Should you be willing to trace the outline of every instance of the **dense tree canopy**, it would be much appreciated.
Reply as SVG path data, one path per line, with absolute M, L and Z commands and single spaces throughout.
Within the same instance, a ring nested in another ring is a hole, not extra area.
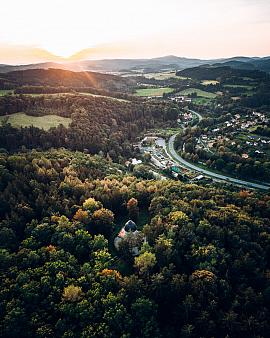
M 15 87 L 17 94 L 0 96 L 0 115 L 4 116 L 18 112 L 34 116 L 56 115 L 71 118 L 71 124 L 66 128 L 62 125 L 47 131 L 32 127 L 15 129 L 4 119 L 0 134 L 0 336 L 8 338 L 48 337 L 81 338 L 179 338 L 192 337 L 249 338 L 270 337 L 270 194 L 244 190 L 209 181 L 196 185 L 170 179 L 163 173 L 162 180 L 155 180 L 155 173 L 150 166 L 150 155 L 141 156 L 143 163 L 135 166 L 125 161 L 136 154 L 133 144 L 149 129 L 175 127 L 181 105 L 165 100 L 145 100 L 129 96 L 134 80 L 99 74 L 70 72 L 55 70 L 36 70 L 8 74 L 0 78 L 0 88 Z M 232 112 L 245 111 L 241 103 L 251 100 L 256 107 L 256 97 L 242 98 L 238 106 L 232 105 L 230 95 L 225 92 L 210 112 L 204 108 L 200 110 L 205 117 L 199 126 L 185 128 L 176 140 L 176 145 L 181 152 L 184 146 L 190 160 L 197 161 L 204 155 L 196 149 L 194 140 L 200 136 L 206 127 L 225 122 Z M 225 67 L 193 69 L 193 77 L 204 78 L 211 73 L 221 78 L 221 82 L 207 88 L 211 92 L 221 89 L 224 83 L 246 73 L 240 70 L 235 72 Z M 225 144 L 217 144 L 215 158 L 209 159 L 215 168 L 233 170 Z M 183 87 L 195 84 L 195 79 L 186 79 L 182 81 L 174 80 L 147 80 L 150 85 L 157 85 L 156 81 L 170 82 L 175 93 Z M 114 98 L 78 94 L 82 91 L 97 94 L 113 93 Z M 254 70 L 255 79 L 268 81 L 268 75 Z M 266 177 L 269 170 L 267 162 L 263 170 L 256 172 L 257 177 Z M 268 135 L 268 126 L 262 126 L 253 132 Z M 135 222 L 129 230 L 125 230 L 128 219 Z M 252 164 L 254 172 L 259 167 L 256 161 Z M 65 92 L 69 93 L 58 95 L 51 94 Z M 243 166 L 247 177 L 248 169 Z M 119 248 L 115 243 L 120 240 Z
M 270 331 L 269 322 L 270 289 L 269 285 L 270 257 L 270 196 L 242 191 L 229 192 L 221 189 L 184 184 L 176 181 L 160 181 L 139 179 L 126 173 L 122 166 L 109 163 L 102 157 L 61 150 L 47 152 L 34 151 L 15 154 L 1 153 L 1 211 L 0 235 L 1 245 L 1 332 L 4 337 L 220 337 L 267 337 Z M 141 249 L 140 255 L 135 258 L 122 252 L 116 253 L 111 243 L 123 220 L 135 208 L 139 219 L 146 213 L 147 218 L 140 228 L 147 240 Z

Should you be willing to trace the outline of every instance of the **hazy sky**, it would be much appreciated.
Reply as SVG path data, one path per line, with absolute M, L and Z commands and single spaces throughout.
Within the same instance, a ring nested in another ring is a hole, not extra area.
M 261 56 L 270 54 L 270 0 L 136 0 L 22 0 L 9 0 L 1 3 L 0 37 L 0 62 L 26 62 L 27 58 L 38 59 L 54 59 L 50 53 L 63 57 L 68 57 L 84 49 L 92 48 L 76 56 L 78 57 L 148 57 L 172 54 L 180 56 L 208 58 L 223 57 L 237 55 Z

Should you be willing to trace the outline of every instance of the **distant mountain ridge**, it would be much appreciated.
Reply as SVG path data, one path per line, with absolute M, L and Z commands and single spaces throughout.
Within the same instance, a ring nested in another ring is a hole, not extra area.
M 266 72 L 270 72 L 270 56 L 266 57 L 247 57 L 239 56 L 228 58 L 207 60 L 174 56 L 173 55 L 172 55 L 148 59 L 113 59 L 93 60 L 89 60 L 63 63 L 49 62 L 25 65 L 6 65 L 0 64 L 0 73 L 6 73 L 11 71 L 33 69 L 46 69 L 51 68 L 75 71 L 86 71 L 109 72 L 124 72 L 144 70 L 146 72 L 161 71 L 167 69 L 180 71 L 184 69 L 206 65 L 226 65 L 236 69 L 259 70 Z
M 256 69 L 254 65 L 252 69 L 252 66 L 248 65 L 249 68 L 241 68 L 243 64 L 239 61 L 230 61 L 223 64 L 221 63 L 210 65 L 206 65 L 195 67 L 187 68 L 183 70 L 176 72 L 176 75 L 179 76 L 186 77 L 198 80 L 218 80 L 228 78 L 236 77 L 241 78 L 246 77 L 259 80 L 260 79 L 269 79 L 270 77 L 269 73 Z M 237 68 L 231 66 L 233 65 L 237 65 Z

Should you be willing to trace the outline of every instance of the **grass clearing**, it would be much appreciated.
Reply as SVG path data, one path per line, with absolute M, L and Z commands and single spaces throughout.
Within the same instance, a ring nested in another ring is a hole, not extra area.
M 124 99 L 117 98 L 109 96 L 102 95 L 89 93 L 83 92 L 78 92 L 78 94 L 83 95 L 97 97 L 101 97 L 103 98 L 115 100 L 121 102 L 129 102 L 128 100 Z
M 176 78 L 176 72 L 174 71 L 170 71 L 166 72 L 162 72 L 152 73 L 147 73 L 143 74 L 144 77 L 150 79 L 152 78 L 158 80 L 166 80 L 172 78 Z
M 252 90 L 254 87 L 250 85 L 234 85 L 226 84 L 228 85 L 224 85 L 224 87 L 229 88 L 240 88 L 248 90 Z
M 34 93 L 30 94 L 32 93 L 19 94 L 22 95 L 26 95 L 34 97 L 39 96 L 54 96 L 59 97 L 77 95 L 81 95 L 97 97 L 102 97 L 106 99 L 109 99 L 121 102 L 129 102 L 128 100 L 120 99 L 119 99 L 116 97 L 101 95 L 89 93 L 79 92 L 74 92 L 72 93 L 69 92 L 65 93 L 42 93 L 38 94 Z
M 187 80 L 192 78 L 189 77 L 179 76 L 175 76 L 178 78 L 176 79 L 183 80 Z
M 105 98 L 115 100 L 121 102 L 129 102 L 128 100 L 116 98 L 114 97 L 102 95 L 89 93 L 85 92 L 68 92 L 64 93 L 30 93 L 20 94 L 22 95 L 26 95 L 34 97 L 43 96 L 48 96 L 61 97 L 66 96 L 81 95 L 88 96 Z
M 8 94 L 14 94 L 14 90 L 0 90 L 0 96 L 4 96 Z
M 70 96 L 75 94 L 73 93 L 68 92 L 64 93 L 65 92 L 61 93 L 29 93 L 15 94 L 18 95 L 29 96 L 34 97 L 45 96 L 49 96 L 60 97 L 70 95 Z
M 204 105 L 204 106 L 208 105 L 211 101 L 212 100 L 208 98 L 198 97 L 193 99 L 192 98 L 192 102 L 198 105 Z
M 177 127 L 175 128 L 158 129 L 150 129 L 148 132 L 155 135 L 156 136 L 167 139 L 168 138 L 178 132 L 179 132 L 179 127 Z
M 219 84 L 219 81 L 215 80 L 202 80 L 201 83 L 206 86 L 208 85 L 212 85 L 210 84 L 214 85 Z
M 209 98 L 207 99 L 212 99 L 216 98 L 217 94 L 213 93 L 212 93 L 198 89 L 194 88 L 188 88 L 179 92 L 178 94 L 186 96 L 189 95 L 196 93 L 198 97 Z
M 165 93 L 169 93 L 173 91 L 174 90 L 168 87 L 163 87 L 161 88 L 153 88 L 137 89 L 135 95 L 138 96 L 142 97 L 155 96 L 161 96 Z
M 71 122 L 71 118 L 67 118 L 55 115 L 47 115 L 38 117 L 26 115 L 25 113 L 16 113 L 10 115 L 0 116 L 0 123 L 5 121 L 5 122 L 9 123 L 14 127 L 18 128 L 23 127 L 28 127 L 33 126 L 41 129 L 48 130 L 53 127 L 57 127 L 61 124 L 65 126 L 66 127 L 68 127 Z

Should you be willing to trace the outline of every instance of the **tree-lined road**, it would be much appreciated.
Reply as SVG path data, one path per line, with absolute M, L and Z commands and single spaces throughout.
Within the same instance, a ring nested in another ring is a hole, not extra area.
M 178 134 L 173 134 L 175 135 L 171 136 L 168 142 L 168 153 L 171 158 L 181 166 L 188 169 L 195 171 L 217 180 L 220 180 L 237 185 L 243 186 L 245 187 L 258 189 L 265 190 L 269 190 L 270 186 L 263 184 L 255 183 L 234 178 L 221 174 L 215 173 L 197 166 L 187 161 L 180 156 L 176 151 L 174 147 L 175 139 L 177 135 Z M 190 110 L 193 114 L 197 115 L 199 119 L 199 123 L 202 119 L 202 116 L 196 112 Z

